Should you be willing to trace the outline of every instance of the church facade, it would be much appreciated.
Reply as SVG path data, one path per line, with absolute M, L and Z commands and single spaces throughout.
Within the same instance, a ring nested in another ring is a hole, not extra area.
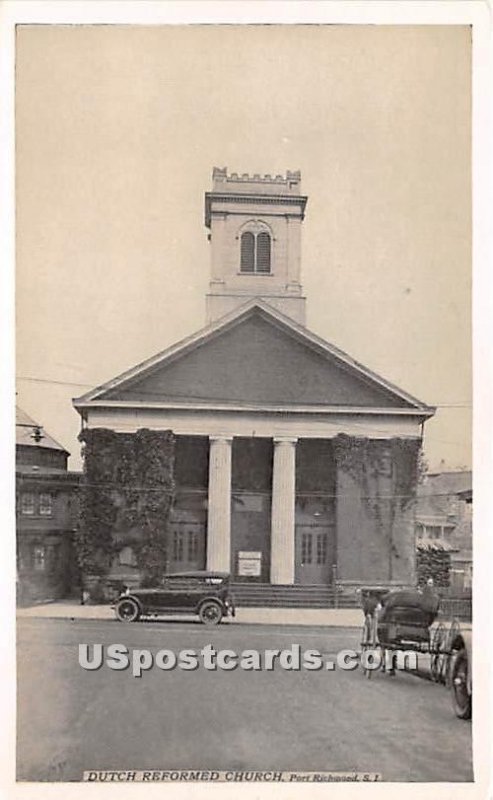
M 413 584 L 415 579 L 414 497 L 423 424 L 435 410 L 393 385 L 307 329 L 301 281 L 301 230 L 308 198 L 302 194 L 300 172 L 287 172 L 285 176 L 236 175 L 214 168 L 212 190 L 205 195 L 205 219 L 211 251 L 210 287 L 206 299 L 207 324 L 201 330 L 74 401 L 85 427 L 131 433 L 143 428 L 173 431 L 176 438 L 175 463 L 176 494 L 168 525 L 168 572 L 205 568 L 230 572 L 236 582 L 284 586 L 335 586 L 343 594 L 364 583 Z M 136 577 L 132 553 L 127 547 L 113 568 L 114 576 Z

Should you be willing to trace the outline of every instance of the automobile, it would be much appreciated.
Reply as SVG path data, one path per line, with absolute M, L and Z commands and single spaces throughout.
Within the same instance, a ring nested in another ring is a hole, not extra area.
M 467 720 L 471 718 L 472 712 L 472 636 L 470 631 L 462 629 L 456 637 L 452 644 L 453 654 L 450 669 L 450 685 L 452 696 L 452 705 L 455 713 L 458 718 Z
M 235 607 L 230 588 L 230 577 L 228 573 L 212 571 L 193 571 L 165 575 L 157 586 L 150 588 L 127 588 L 119 596 L 114 606 L 117 619 L 123 622 L 134 622 L 143 617 L 173 614 L 196 614 L 202 623 L 209 625 L 218 625 L 225 616 L 235 616 Z

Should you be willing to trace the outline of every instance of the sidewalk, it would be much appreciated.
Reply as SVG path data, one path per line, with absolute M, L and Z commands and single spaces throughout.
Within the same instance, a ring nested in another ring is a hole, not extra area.
M 226 620 L 228 624 L 238 624 L 293 625 L 320 626 L 361 629 L 363 624 L 363 615 L 361 609 L 327 609 L 244 607 L 238 607 L 235 618 Z M 115 614 L 110 605 L 81 605 L 73 602 L 63 600 L 27 607 L 17 608 L 17 618 L 54 618 L 100 620 L 115 620 Z M 471 630 L 471 622 L 461 622 L 461 629 L 466 630 Z M 191 615 L 182 615 L 188 619 Z
M 241 607 L 236 609 L 236 615 L 234 619 L 228 618 L 227 624 L 236 624 L 299 625 L 350 628 L 361 628 L 363 623 L 363 617 L 361 609 L 314 609 L 292 608 L 257 608 Z M 17 618 L 50 618 L 98 620 L 114 620 L 115 616 L 112 608 L 108 605 L 83 605 L 61 601 L 17 609 Z

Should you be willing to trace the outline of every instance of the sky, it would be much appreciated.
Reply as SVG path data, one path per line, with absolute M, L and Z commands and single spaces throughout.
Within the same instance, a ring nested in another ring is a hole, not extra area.
M 134 26 L 57 26 L 19 26 L 16 57 L 17 325 L 17 402 L 71 453 L 70 468 L 80 469 L 79 419 L 71 400 L 205 325 L 205 298 L 209 277 L 209 246 L 203 220 L 204 192 L 211 189 L 212 166 L 227 166 L 230 171 L 274 174 L 301 169 L 303 193 L 309 197 L 303 230 L 302 273 L 309 328 L 420 400 L 438 407 L 435 418 L 425 425 L 425 455 L 431 470 L 471 467 L 471 36 L 467 26 L 222 25 Z

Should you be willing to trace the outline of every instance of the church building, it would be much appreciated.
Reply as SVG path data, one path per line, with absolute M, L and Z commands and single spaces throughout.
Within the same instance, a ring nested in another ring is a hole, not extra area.
M 305 300 L 301 284 L 301 232 L 308 198 L 302 194 L 300 172 L 287 172 L 285 176 L 236 174 L 214 167 L 211 191 L 205 193 L 205 222 L 210 243 L 210 282 L 206 302 L 206 325 L 197 332 L 73 401 L 85 427 L 130 433 L 142 429 L 172 431 L 176 438 L 175 467 L 176 494 L 168 525 L 168 572 L 204 569 L 227 571 L 243 590 L 264 587 L 266 599 L 278 587 L 287 599 L 302 587 L 347 595 L 363 584 L 412 585 L 415 580 L 414 500 L 423 424 L 435 411 L 310 331 L 305 324 Z M 115 562 L 111 573 L 129 578 L 136 569 L 128 546 Z

